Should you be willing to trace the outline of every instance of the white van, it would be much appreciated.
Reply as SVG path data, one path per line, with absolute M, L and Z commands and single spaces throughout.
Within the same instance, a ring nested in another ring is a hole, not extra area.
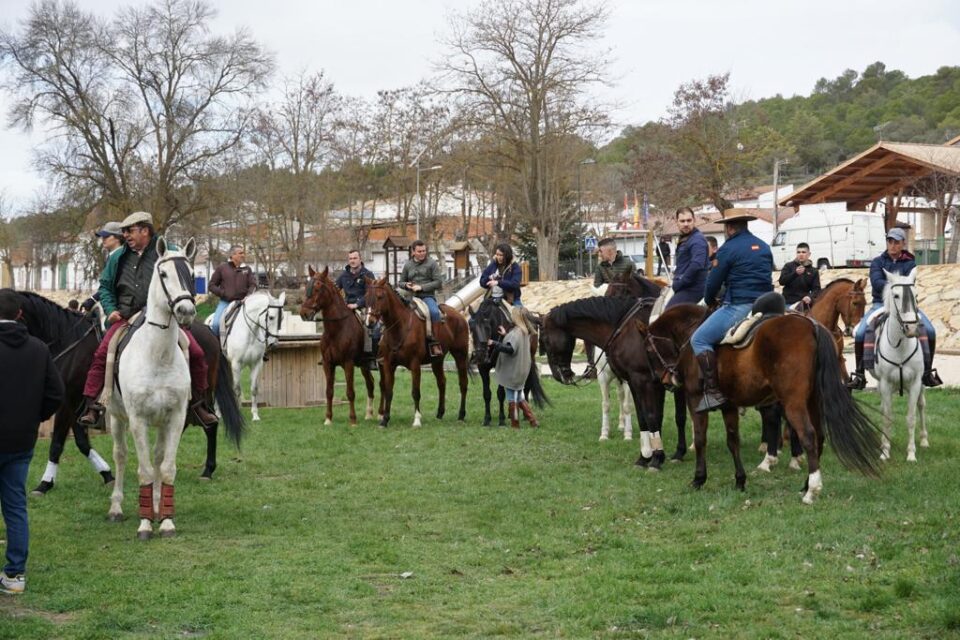
M 866 267 L 885 248 L 885 236 L 884 219 L 882 214 L 846 210 L 846 203 L 826 203 L 801 206 L 797 215 L 784 222 L 773 242 L 772 249 L 775 267 L 780 270 L 783 265 L 795 258 L 797 243 L 806 242 L 810 247 L 810 259 L 819 269 L 849 267 Z

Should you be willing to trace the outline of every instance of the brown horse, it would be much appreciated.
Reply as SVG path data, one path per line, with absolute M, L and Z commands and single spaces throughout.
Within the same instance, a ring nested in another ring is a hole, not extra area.
M 354 311 L 350 309 L 333 282 L 328 276 L 328 267 L 317 273 L 312 266 L 308 266 L 309 278 L 306 287 L 306 294 L 300 310 L 300 316 L 305 320 L 312 320 L 319 312 L 323 323 L 321 343 L 322 365 L 326 383 L 326 409 L 324 425 L 332 425 L 332 410 L 336 367 L 340 366 L 344 371 L 347 398 L 349 402 L 349 420 L 351 426 L 356 426 L 357 421 L 355 406 L 354 367 L 358 366 L 364 379 L 367 391 L 367 405 L 365 419 L 373 419 L 374 381 L 370 371 L 357 362 L 362 355 L 366 329 Z
M 387 427 L 389 422 L 396 368 L 402 365 L 411 371 L 412 396 L 414 401 L 414 427 L 421 427 L 420 398 L 421 365 L 426 362 L 430 363 L 437 382 L 439 399 L 436 417 L 441 419 L 445 412 L 445 399 L 446 379 L 443 367 L 444 356 L 430 358 L 427 351 L 425 322 L 408 306 L 387 282 L 387 277 L 376 280 L 367 279 L 366 302 L 368 309 L 382 320 L 384 327 L 378 355 L 382 360 L 380 386 L 381 393 L 380 408 L 381 417 L 380 426 Z M 444 355 L 448 352 L 453 356 L 457 367 L 460 391 L 460 405 L 457 420 L 465 420 L 466 411 L 465 407 L 468 383 L 469 332 L 466 320 L 451 307 L 441 304 L 440 308 L 445 317 L 445 322 L 433 323 L 433 336 L 441 346 Z
M 729 401 L 722 409 L 728 447 L 734 459 L 736 487 L 744 490 L 746 477 L 740 457 L 739 420 L 738 408 L 780 402 L 806 453 L 809 473 L 802 502 L 811 504 L 822 489 L 820 462 L 824 435 L 829 436 L 833 450 L 844 465 L 868 475 L 877 475 L 880 444 L 877 428 L 859 408 L 842 382 L 833 338 L 821 324 L 796 314 L 789 314 L 766 321 L 758 328 L 751 343 L 742 349 L 725 346 L 717 348 L 719 387 Z M 685 387 L 688 405 L 694 424 L 694 439 L 697 461 L 693 487 L 700 488 L 706 481 L 706 437 L 708 414 L 695 411 L 702 394 L 699 368 L 689 344 L 690 337 L 707 312 L 704 307 L 683 304 L 671 308 L 648 327 L 638 320 L 637 328 L 644 337 L 646 353 L 663 380 L 681 378 Z

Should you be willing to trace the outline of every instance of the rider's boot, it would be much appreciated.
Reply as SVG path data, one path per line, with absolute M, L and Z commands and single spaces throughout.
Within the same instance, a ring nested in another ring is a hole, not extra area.
M 438 341 L 432 337 L 428 337 L 428 353 L 431 358 L 443 357 L 443 352 L 442 347 Z
M 936 370 L 932 365 L 935 352 L 935 347 L 936 339 L 932 336 L 928 336 L 928 357 L 925 353 L 924 364 L 924 372 L 922 378 L 923 385 L 929 387 L 934 387 L 942 385 L 943 383 Z
M 215 428 L 218 424 L 218 417 L 210 409 L 207 405 L 203 394 L 192 388 L 191 391 L 191 398 L 189 408 L 196 420 L 205 428 Z
M 517 406 L 517 402 L 509 402 L 508 409 L 510 420 L 510 427 L 516 429 L 520 429 L 520 425 Z
M 104 406 L 97 401 L 97 398 L 93 397 L 84 396 L 84 411 L 78 419 L 79 424 L 86 427 L 92 427 L 99 423 L 105 410 Z
M 720 390 L 717 376 L 716 353 L 712 351 L 706 351 L 696 356 L 701 371 L 702 391 L 703 396 L 696 410 L 699 413 L 721 408 L 727 401 Z
M 862 341 L 855 341 L 854 347 L 855 357 L 855 370 L 850 376 L 846 386 L 852 390 L 863 390 L 866 385 L 866 381 L 863 362 L 864 346 Z
M 525 401 L 521 400 L 518 404 L 519 408 L 522 412 L 525 418 L 533 429 L 539 427 L 539 423 L 534 414 L 529 404 Z

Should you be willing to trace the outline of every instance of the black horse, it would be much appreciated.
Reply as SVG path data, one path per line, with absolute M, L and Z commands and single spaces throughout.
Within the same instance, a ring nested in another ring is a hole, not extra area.
M 474 349 L 471 361 L 476 365 L 481 378 L 485 408 L 483 426 L 490 426 L 492 419 L 490 405 L 492 398 L 490 373 L 495 367 L 498 354 L 488 347 L 488 339 L 497 336 L 497 326 L 503 326 L 508 329 L 512 324 L 502 303 L 492 298 L 488 298 L 482 301 L 477 311 L 471 314 L 470 327 Z M 525 382 L 524 393 L 540 408 L 549 403 L 539 379 L 539 366 L 535 358 L 538 347 L 538 337 L 534 335 L 531 340 L 531 350 L 532 362 L 530 371 Z M 497 385 L 497 394 L 499 413 L 498 426 L 506 426 L 504 409 L 505 391 L 502 386 Z
M 77 445 L 108 485 L 115 480 L 109 467 L 100 455 L 91 447 L 86 428 L 76 422 L 83 402 L 82 392 L 94 353 L 99 343 L 99 323 L 93 318 L 69 310 L 40 295 L 28 292 L 16 292 L 20 295 L 23 314 L 21 318 L 29 333 L 47 344 L 58 367 L 66 387 L 65 400 L 55 416 L 47 468 L 33 495 L 44 495 L 54 487 L 58 464 L 71 428 Z M 219 341 L 206 326 L 196 321 L 189 329 L 204 351 L 209 373 L 210 387 L 225 421 L 232 425 L 243 425 L 243 419 L 233 388 L 231 369 L 220 349 Z M 207 457 L 201 478 L 210 479 L 216 467 L 217 432 L 215 428 L 204 429 L 207 440 Z

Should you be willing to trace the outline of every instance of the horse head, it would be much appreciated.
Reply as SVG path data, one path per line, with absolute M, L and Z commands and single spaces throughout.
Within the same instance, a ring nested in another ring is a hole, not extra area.
M 864 289 L 868 279 L 864 278 L 855 282 L 848 293 L 844 298 L 840 306 L 840 314 L 846 327 L 855 327 L 864 316 L 866 309 L 866 299 Z
M 489 350 L 486 348 L 488 340 L 497 335 L 497 327 L 501 325 L 508 329 L 512 326 L 503 309 L 501 301 L 489 298 L 482 301 L 477 311 L 471 314 L 473 320 L 470 324 L 476 358 L 484 363 L 489 362 L 490 358 Z
M 575 376 L 571 367 L 572 357 L 576 341 L 575 337 L 565 331 L 552 317 L 553 310 L 544 317 L 540 333 L 540 348 L 547 356 L 549 368 L 554 379 L 560 383 L 569 385 L 575 383 Z
M 900 326 L 905 336 L 911 338 L 919 336 L 919 314 L 914 290 L 917 270 L 913 269 L 908 275 L 901 275 L 884 270 L 887 281 L 883 296 L 885 309 L 888 313 L 890 318 L 895 320 Z
M 365 302 L 370 316 L 381 318 L 385 315 L 390 315 L 392 310 L 395 305 L 402 305 L 399 295 L 393 291 L 387 280 L 387 276 L 378 279 L 366 278 L 366 285 Z
M 328 276 L 328 267 L 324 267 L 323 271 L 317 273 L 312 266 L 308 265 L 308 272 L 309 276 L 306 285 L 305 296 L 299 312 L 302 319 L 309 321 L 313 320 L 317 314 L 329 308 L 336 298 L 342 299 L 332 280 Z
M 282 328 L 284 306 L 286 301 L 286 292 L 281 292 L 280 297 L 275 297 L 267 290 L 267 306 L 264 312 L 264 323 L 266 331 L 266 346 L 268 349 L 275 346 L 279 341 L 279 335 Z
M 176 320 L 177 324 L 183 327 L 189 326 L 196 318 L 195 285 L 192 263 L 196 253 L 196 244 L 193 237 L 187 242 L 183 251 L 176 250 L 169 246 L 164 237 L 160 237 L 157 242 L 158 259 L 155 265 L 148 293 L 148 312 L 152 309 L 155 313 L 161 310 Z M 163 325 L 153 320 L 152 324 Z

